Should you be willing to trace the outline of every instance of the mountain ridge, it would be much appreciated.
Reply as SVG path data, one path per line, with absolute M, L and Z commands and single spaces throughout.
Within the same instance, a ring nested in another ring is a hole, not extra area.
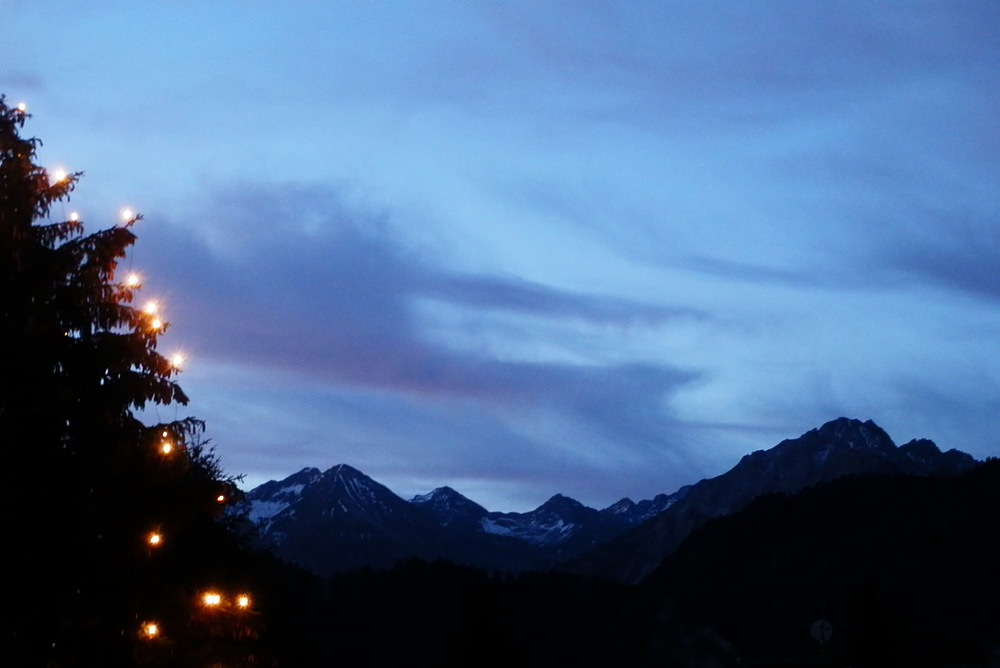
M 777 492 L 793 493 L 816 483 L 858 473 L 902 473 L 912 475 L 956 475 L 977 464 L 971 456 L 953 449 L 942 453 L 933 442 L 922 438 L 897 447 L 885 431 L 873 422 L 839 418 L 766 450 L 751 452 L 725 473 L 637 503 L 626 497 L 598 511 L 558 492 L 534 510 L 518 514 L 489 511 L 447 485 L 407 501 L 348 464 L 339 464 L 323 472 L 309 466 L 280 481 L 269 481 L 247 493 L 243 508 L 260 529 L 258 545 L 316 572 L 325 573 L 361 566 L 386 568 L 402 557 L 445 559 L 495 570 L 526 570 L 555 568 L 629 582 L 639 582 L 694 529 L 713 517 L 734 513 L 760 495 Z
M 677 503 L 651 518 L 627 530 L 565 566 L 571 572 L 601 576 L 628 582 L 638 582 L 655 569 L 663 559 L 673 551 L 689 533 L 709 519 L 736 512 L 761 495 L 780 492 L 791 494 L 818 483 L 860 473 L 898 473 L 910 475 L 955 475 L 973 468 L 978 462 L 969 455 L 953 449 L 943 453 L 929 440 L 915 440 L 897 448 L 887 433 L 870 420 L 864 422 L 847 418 L 837 418 L 794 439 L 787 439 L 768 450 L 760 450 L 744 455 L 733 468 L 719 476 L 695 483 Z

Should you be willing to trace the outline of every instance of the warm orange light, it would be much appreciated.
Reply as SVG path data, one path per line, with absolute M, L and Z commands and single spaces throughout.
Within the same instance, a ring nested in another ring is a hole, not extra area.
M 152 315 L 156 313 L 158 308 L 158 304 L 154 301 L 148 301 L 145 305 L 143 310 L 148 314 Z
M 71 212 L 69 216 L 69 220 L 73 222 L 77 222 L 79 220 L 79 216 L 77 212 Z
M 225 495 L 221 495 L 221 494 L 217 497 L 217 501 L 221 503 L 224 502 L 225 502 L 226 498 Z
M 219 605 L 221 602 L 221 596 L 216 593 L 206 593 L 203 598 L 204 605 L 211 606 Z
M 162 540 L 162 535 L 157 533 L 153 532 L 155 533 L 150 534 L 148 538 L 148 543 L 153 546 L 157 546 L 161 544 Z
M 173 447 L 171 443 L 167 442 L 166 442 L 162 444 L 161 448 L 161 452 L 164 454 L 168 454 L 172 451 Z
M 159 631 L 157 624 L 153 623 L 148 623 L 143 627 L 143 631 L 146 636 L 150 638 L 156 637 L 158 635 Z
M 140 280 L 138 275 L 133 273 L 128 276 L 126 280 L 126 284 L 130 287 L 134 287 L 140 284 Z
M 18 111 L 23 112 L 27 111 L 26 110 L 26 104 L 24 102 L 17 104 L 17 107 Z
M 170 436 L 169 435 L 168 431 L 164 430 L 161 435 L 164 437 Z
M 54 184 L 62 181 L 66 178 L 67 174 L 64 169 L 57 169 L 52 172 L 52 177 Z
M 157 329 L 161 328 L 162 324 L 163 324 L 161 320 L 159 319 L 153 319 L 150 324 L 153 329 Z
M 135 216 L 134 211 L 126 207 L 121 210 L 120 213 L 121 218 L 125 221 L 131 221 Z
M 248 607 L 250 603 L 249 596 L 243 595 L 239 597 L 237 602 L 239 607 L 244 608 Z
M 184 362 L 184 358 L 181 354 L 177 353 L 172 356 L 170 360 L 171 364 L 175 367 L 180 367 L 183 362 Z

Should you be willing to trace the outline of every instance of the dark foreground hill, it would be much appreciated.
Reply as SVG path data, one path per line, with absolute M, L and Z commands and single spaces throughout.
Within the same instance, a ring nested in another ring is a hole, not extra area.
M 987 668 L 1000 658 L 1000 543 L 1000 462 L 992 460 L 958 477 L 930 477 L 869 474 L 822 483 L 792 495 L 764 495 L 734 514 L 714 519 L 692 532 L 652 576 L 638 586 L 561 573 L 496 574 L 444 562 L 402 561 L 390 570 L 363 569 L 336 575 L 325 581 L 304 573 L 281 582 L 267 594 L 272 646 L 288 649 L 298 666 L 356 665 L 517 666 L 828 666 L 895 666 Z M 810 627 L 822 617 L 833 631 L 824 647 L 810 636 Z
M 560 666 L 564 665 L 685 666 L 995 666 L 1000 655 L 1000 546 L 1000 464 L 994 460 L 952 476 L 867 474 L 843 477 L 789 494 L 766 494 L 727 516 L 711 519 L 690 533 L 650 579 L 634 585 L 557 572 L 510 575 L 439 561 L 405 560 L 388 569 L 361 568 L 323 579 L 274 561 L 271 579 L 258 591 L 268 646 L 295 666 L 394 665 Z M 829 642 L 821 647 L 810 635 L 810 626 L 822 617 L 832 626 Z M 347 480 L 359 480 L 342 470 L 345 479 L 316 488 L 334 492 Z M 356 501 L 375 488 L 351 486 Z M 332 498 L 350 505 L 338 492 L 319 505 L 327 509 Z M 913 445 L 886 452 L 921 453 Z
M 734 644 L 746 661 L 780 657 L 830 657 L 840 665 L 893 666 L 1000 666 L 1000 460 L 991 460 L 958 477 L 863 475 L 820 484 L 794 495 L 769 495 L 756 499 L 740 512 L 712 520 L 692 533 L 643 586 L 664 596 L 674 598 L 692 622 L 711 625 Z M 823 653 L 810 634 L 810 626 L 824 617 L 833 631 Z

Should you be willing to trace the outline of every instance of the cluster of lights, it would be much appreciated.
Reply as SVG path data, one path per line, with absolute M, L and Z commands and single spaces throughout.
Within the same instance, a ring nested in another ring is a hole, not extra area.
M 161 434 L 161 436 L 164 440 L 159 447 L 160 452 L 165 455 L 169 455 L 173 451 L 174 447 L 173 443 L 169 439 L 168 441 L 170 435 L 168 431 L 164 430 Z
M 226 607 L 226 601 L 221 594 L 216 591 L 210 591 L 203 594 L 201 598 L 201 603 L 205 608 L 214 609 L 222 609 Z M 141 626 L 141 636 L 148 640 L 153 640 L 159 637 L 161 633 L 159 625 L 155 622 L 144 622 Z M 245 611 L 250 609 L 251 601 L 250 596 L 244 592 L 236 596 L 232 599 L 232 603 L 238 611 Z
M 202 600 L 203 604 L 207 607 L 213 607 L 222 606 L 223 600 L 222 595 L 216 592 L 207 592 L 203 595 Z M 236 606 L 241 609 L 248 609 L 250 605 L 250 597 L 246 594 L 240 594 L 233 599 Z

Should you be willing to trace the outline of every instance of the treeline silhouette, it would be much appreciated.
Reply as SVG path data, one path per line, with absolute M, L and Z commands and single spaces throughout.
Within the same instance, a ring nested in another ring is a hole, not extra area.
M 725 664 L 736 658 L 727 643 L 710 630 L 680 622 L 668 602 L 639 587 L 558 573 L 490 574 L 472 567 L 413 559 L 402 561 L 390 570 L 365 569 L 334 575 L 327 581 L 275 560 L 268 563 L 269 583 L 263 603 L 269 620 L 262 640 L 290 665 L 313 666 L 347 665 L 526 666 L 609 665 L 621 666 L 702 665 L 698 657 L 715 656 Z

